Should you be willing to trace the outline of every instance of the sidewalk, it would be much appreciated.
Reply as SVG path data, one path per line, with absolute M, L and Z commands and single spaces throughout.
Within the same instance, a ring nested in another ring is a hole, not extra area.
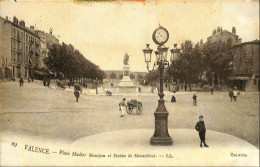
M 97 153 L 107 153 L 127 155 L 130 154 L 134 155 L 138 154 L 146 156 L 145 158 L 139 157 L 114 158 L 114 159 L 105 158 L 97 163 L 94 159 L 89 159 L 87 164 L 94 165 L 94 164 L 103 165 L 113 164 L 115 159 L 117 160 L 117 165 L 129 165 L 169 166 L 190 166 L 188 165 L 197 166 L 208 166 L 212 165 L 217 166 L 258 166 L 259 162 L 259 150 L 255 147 L 247 142 L 236 137 L 226 134 L 209 130 L 207 130 L 206 139 L 207 144 L 211 147 L 207 148 L 200 148 L 200 142 L 198 134 L 195 129 L 172 129 L 168 131 L 173 140 L 173 146 L 153 146 L 148 143 L 153 133 L 153 129 L 134 129 L 132 130 L 126 130 L 104 133 L 79 139 L 72 144 L 72 147 L 87 151 Z M 235 157 L 230 155 L 233 154 L 246 154 L 247 157 Z M 155 155 L 155 158 L 149 157 Z
M 1 141 L 1 165 L 16 165 L 33 166 L 37 165 L 52 166 L 126 166 L 210 166 L 259 166 L 259 150 L 249 143 L 234 136 L 218 132 L 207 130 L 206 139 L 209 148 L 200 148 L 198 135 L 195 129 L 170 129 L 169 133 L 173 140 L 173 146 L 153 146 L 148 143 L 153 133 L 153 129 L 131 129 L 108 132 L 81 138 L 75 141 L 71 144 L 63 141 L 54 141 L 42 140 L 36 137 L 27 137 L 18 136 Z M 41 153 L 35 149 L 37 147 L 49 149 L 50 154 Z M 25 149 L 25 145 L 34 146 L 31 150 Z M 11 145 L 12 141 L 18 143 L 17 148 Z

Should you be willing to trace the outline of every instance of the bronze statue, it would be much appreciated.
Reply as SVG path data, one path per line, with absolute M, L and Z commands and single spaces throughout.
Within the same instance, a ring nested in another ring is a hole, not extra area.
M 129 55 L 126 53 L 124 56 L 124 62 L 123 60 L 124 65 L 130 65 L 128 63 L 129 59 Z

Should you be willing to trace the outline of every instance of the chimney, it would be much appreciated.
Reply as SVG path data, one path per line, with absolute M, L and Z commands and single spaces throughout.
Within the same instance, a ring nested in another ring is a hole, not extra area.
M 236 28 L 234 27 L 232 27 L 232 33 L 235 34 L 236 34 Z
M 220 30 L 220 27 L 217 27 L 217 31 L 219 34 Z
M 200 45 L 203 45 L 203 39 L 200 40 Z
M 25 27 L 25 22 L 22 20 L 20 20 L 19 23 L 20 26 Z
M 13 19 L 13 23 L 18 25 L 18 20 L 14 15 Z
M 31 24 L 30 29 L 33 29 L 34 31 L 34 25 L 33 27 Z
M 8 20 L 8 16 L 6 16 L 6 20 Z

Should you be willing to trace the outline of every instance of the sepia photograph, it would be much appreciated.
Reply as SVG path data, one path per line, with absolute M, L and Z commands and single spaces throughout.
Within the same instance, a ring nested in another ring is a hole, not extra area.
M 53 0 L 0 0 L 0 166 L 158 166 L 259 166 L 259 93 L 260 89 L 259 58 L 259 0 Z

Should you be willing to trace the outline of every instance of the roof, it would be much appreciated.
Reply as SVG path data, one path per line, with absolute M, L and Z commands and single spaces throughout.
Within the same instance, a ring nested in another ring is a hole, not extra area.
M 238 46 L 250 44 L 258 44 L 259 45 L 260 44 L 260 40 L 254 40 L 252 41 L 246 42 L 235 45 Z
M 229 34 L 231 34 L 238 37 L 239 36 L 235 34 L 226 30 L 224 30 L 223 29 L 222 34 L 224 33 Z M 221 34 L 221 32 L 217 32 L 216 34 L 213 34 L 206 39 L 208 39 L 212 37 L 212 36 L 216 36 Z
M 25 26 L 26 27 L 23 27 L 18 24 L 16 24 L 9 20 L 0 16 L 0 19 L 4 20 L 4 21 L 9 23 L 14 26 L 23 30 L 33 35 L 38 38 L 41 38 L 36 34 L 35 30 L 32 29 Z

